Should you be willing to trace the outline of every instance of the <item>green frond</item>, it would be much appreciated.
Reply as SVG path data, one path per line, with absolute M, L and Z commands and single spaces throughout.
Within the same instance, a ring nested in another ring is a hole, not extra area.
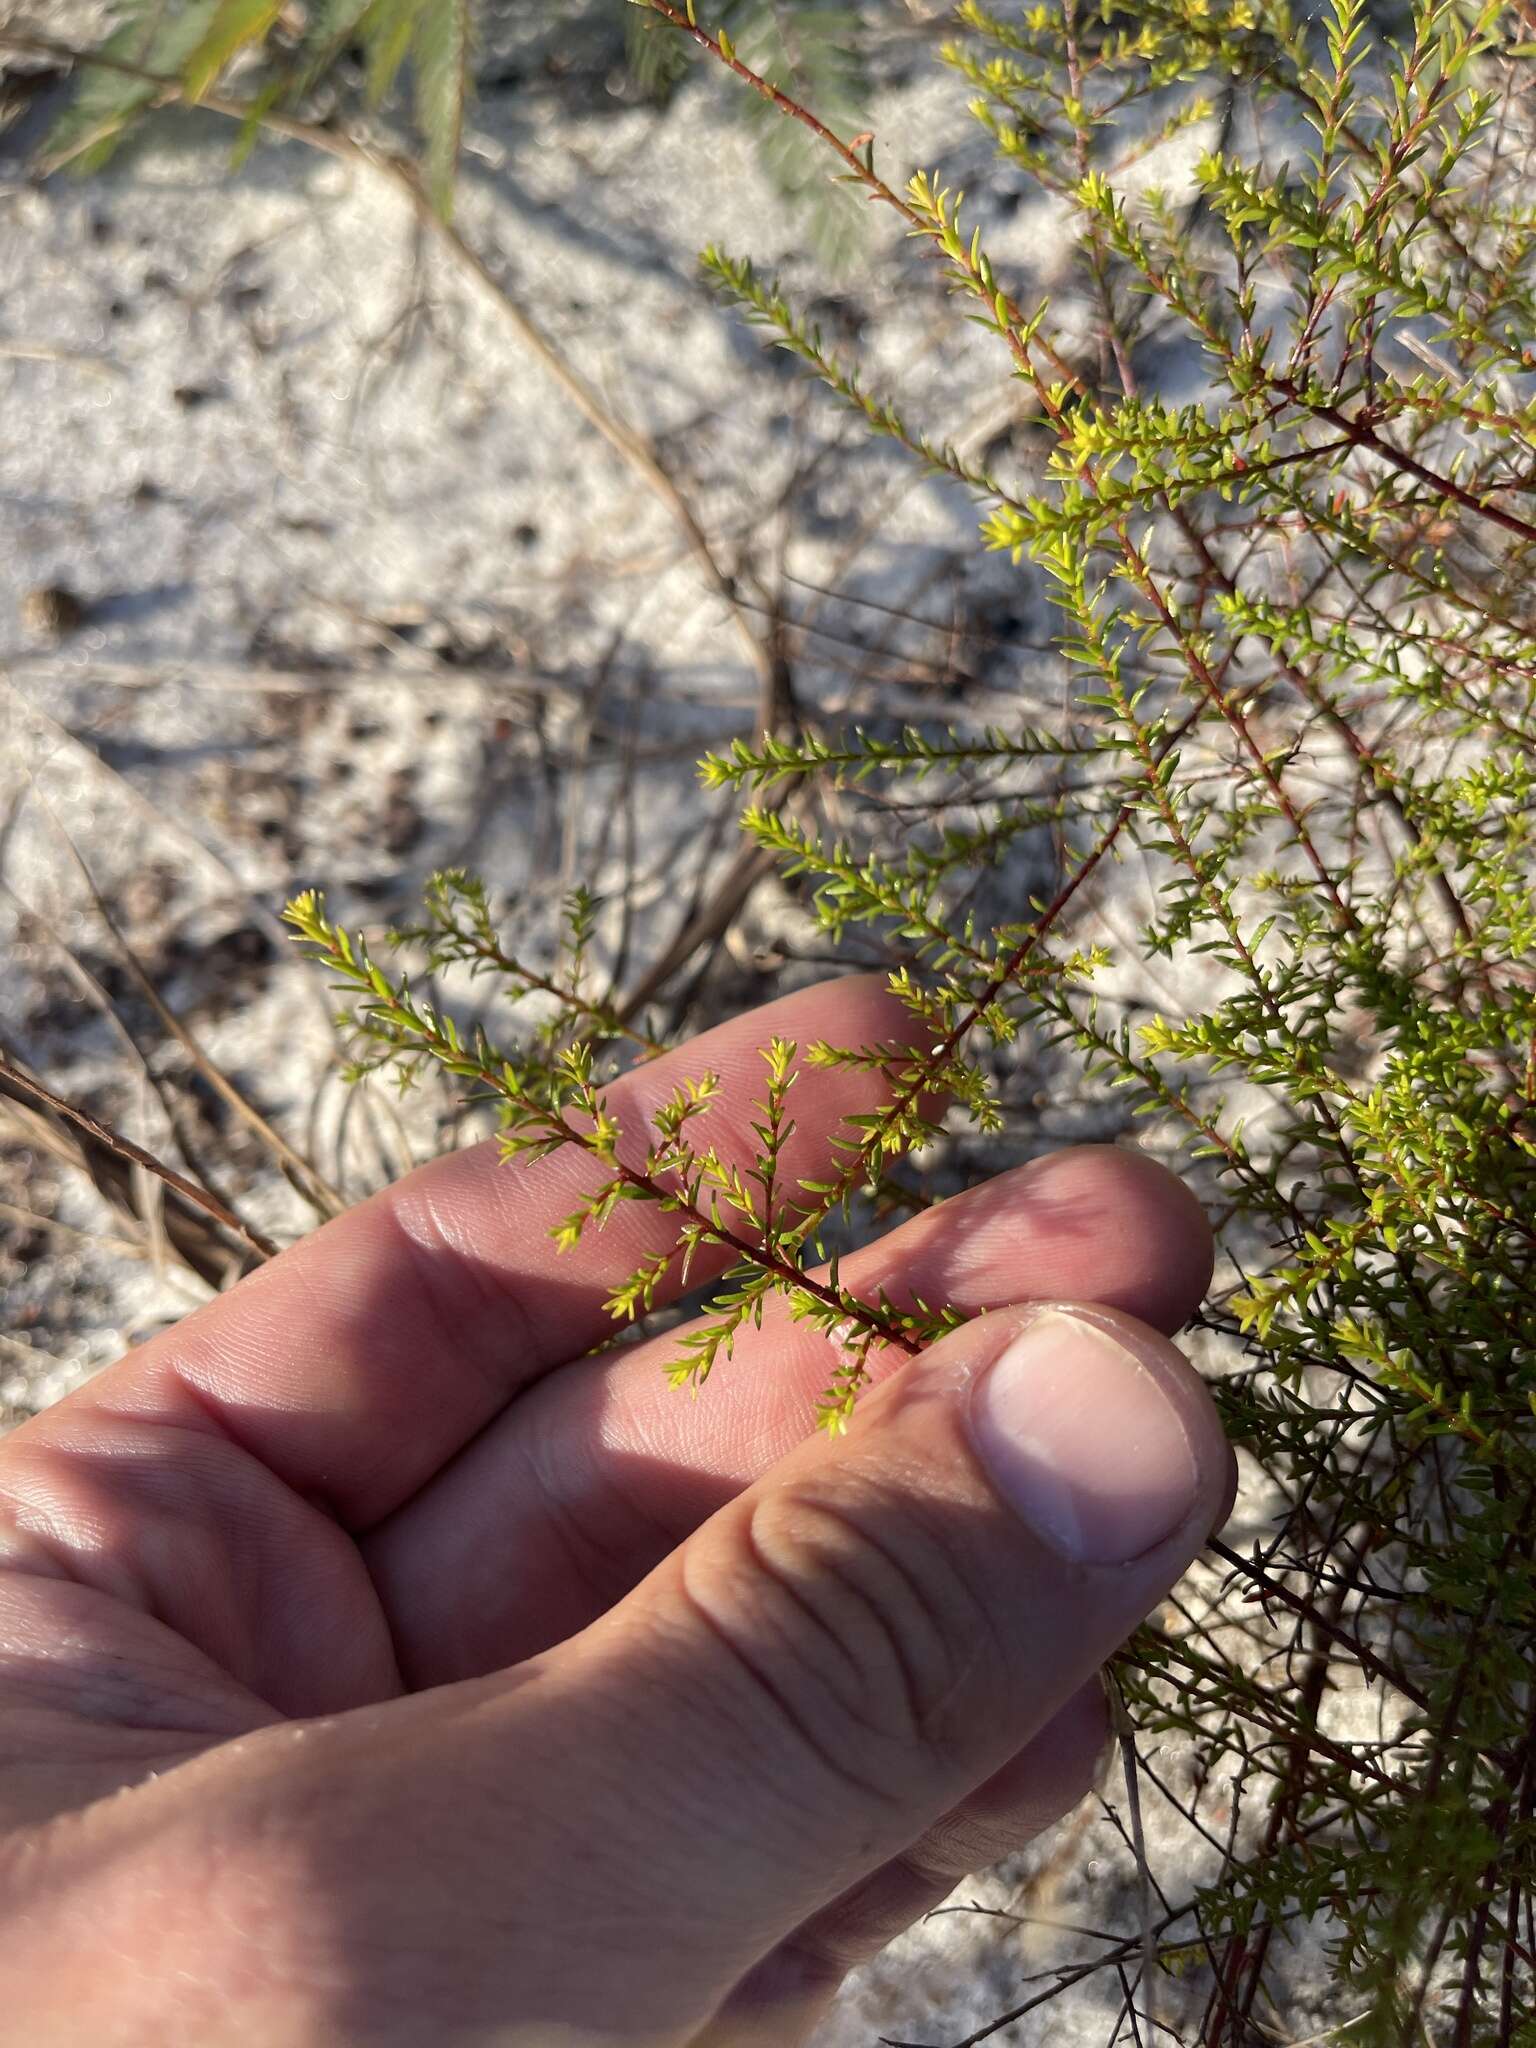
M 180 7 L 168 8 L 163 0 L 121 0 L 112 15 L 113 25 L 95 52 L 106 62 L 81 69 L 71 102 L 52 129 L 43 152 L 49 168 L 67 167 L 81 175 L 100 170 L 111 158 L 129 130 L 182 81 L 184 70 L 213 34 L 226 0 L 187 0 Z

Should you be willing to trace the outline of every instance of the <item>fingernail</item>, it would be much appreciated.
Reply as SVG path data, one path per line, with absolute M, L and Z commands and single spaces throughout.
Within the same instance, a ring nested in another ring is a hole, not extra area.
M 977 1388 L 972 1414 L 974 1438 L 996 1486 L 1045 1542 L 1072 1561 L 1106 1564 L 1133 1560 L 1173 1533 L 1190 1512 L 1200 1481 L 1193 1450 L 1178 1409 L 1152 1369 L 1099 1325 L 1055 1309 L 1038 1315 L 996 1360 Z

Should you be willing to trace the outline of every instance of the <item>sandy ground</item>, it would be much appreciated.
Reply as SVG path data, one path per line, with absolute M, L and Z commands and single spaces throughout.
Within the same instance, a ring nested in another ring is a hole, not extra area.
M 464 861 L 484 873 L 535 947 L 564 888 L 584 876 L 606 896 L 602 935 L 618 986 L 627 988 L 713 891 L 735 852 L 731 804 L 698 791 L 696 754 L 755 726 L 759 691 L 732 622 L 655 498 L 578 417 L 488 301 L 467 291 L 378 176 L 295 147 L 264 147 L 233 181 L 213 122 L 191 122 L 90 184 L 30 182 L 16 153 L 37 133 L 29 116 L 0 169 L 0 937 L 0 1039 L 55 1088 L 157 1153 L 208 1171 L 260 1229 L 283 1241 L 314 1221 L 261 1140 L 204 1080 L 142 996 L 134 961 L 216 1067 L 350 1200 L 467 1131 L 447 1096 L 345 1092 L 323 991 L 274 922 L 295 887 L 322 884 L 349 921 L 374 929 L 407 912 L 431 868 Z M 937 428 L 1007 460 L 1017 404 L 1002 361 L 949 309 L 913 249 L 882 226 L 830 286 L 766 183 L 746 132 L 708 92 L 687 93 L 661 118 L 589 82 L 532 77 L 482 100 L 470 134 L 462 229 L 614 411 L 649 434 L 755 610 L 789 616 L 796 691 L 830 717 L 941 717 L 956 686 L 973 718 L 1059 703 L 1064 679 L 1037 651 L 1038 599 L 1009 566 L 976 553 L 972 507 L 867 438 L 710 299 L 694 257 L 709 238 L 783 273 Z M 76 1167 L 14 1121 L 0 1153 L 0 1402 L 12 1420 L 47 1402 L 209 1290 L 165 1249 L 152 1186 L 108 1206 Z M 1096 1951 L 1051 1920 L 1127 1933 L 1136 1910 L 1118 1818 L 1093 1805 L 1045 1848 L 959 1890 L 953 1912 L 924 1924 L 849 1985 L 820 2048 L 872 2048 L 877 2034 L 950 2042 L 1027 1995 L 1030 1974 Z M 827 970 L 801 904 L 771 881 L 657 1005 L 665 1026 L 743 1005 Z M 934 164 L 965 185 L 983 160 L 956 85 L 915 54 L 911 76 L 885 86 L 873 120 L 889 163 Z M 1009 1132 L 1009 1158 L 1127 1129 L 1119 1103 L 1054 1087 L 1041 1057 L 1027 1126 Z M 1000 2038 L 1042 2043 L 1110 2040 L 1125 1996 L 1111 1968 Z M 995 185 L 982 219 L 997 255 L 1039 284 L 1061 260 L 1048 210 Z M 1191 1836 L 1151 1802 L 1146 1827 L 1164 1883 L 1183 1893 L 1196 1873 Z M 1104 913 L 1134 929 L 1138 879 Z M 1030 852 L 998 886 L 1031 887 Z M 1185 2010 L 1168 1982 L 1161 2017 Z

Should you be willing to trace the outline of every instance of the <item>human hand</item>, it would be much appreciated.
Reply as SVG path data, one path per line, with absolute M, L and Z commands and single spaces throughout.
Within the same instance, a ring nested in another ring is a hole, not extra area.
M 1168 1343 L 1209 1280 L 1209 1236 L 1193 1198 L 1144 1156 L 1100 1147 L 1061 1152 L 918 1216 L 841 1266 L 844 1285 L 987 1311 L 915 1361 L 888 1355 L 841 1441 L 811 1429 L 829 1344 L 774 1303 L 696 1401 L 665 1385 L 666 1335 L 600 1354 L 607 1289 L 667 1239 L 668 1217 L 635 1204 L 559 1259 L 546 1234 L 592 1181 L 592 1161 L 572 1151 L 508 1168 L 485 1145 L 440 1159 L 332 1223 L 14 1433 L 0 1448 L 0 2002 L 5 2040 L 33 2048 L 455 2048 L 476 2044 L 788 2044 L 803 2037 L 843 1976 L 954 1885 L 1052 1823 L 1089 1789 L 1106 1731 L 1097 1668 L 1171 1585 L 1230 1506 L 1232 1461 L 1201 1383 Z M 615 1084 L 636 1122 L 684 1075 L 721 1074 L 704 1141 L 743 1158 L 765 1041 L 901 1042 L 907 1015 L 872 978 L 824 984 L 724 1027 Z M 783 1172 L 814 1178 L 841 1118 L 880 1106 L 879 1075 L 806 1070 Z M 1097 1303 L 1068 1317 L 1039 1303 Z

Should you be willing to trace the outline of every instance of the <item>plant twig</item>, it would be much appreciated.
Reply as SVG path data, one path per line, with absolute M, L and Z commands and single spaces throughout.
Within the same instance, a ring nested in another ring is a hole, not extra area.
M 16 1093 L 76 1127 L 116 1156 L 143 1169 L 213 1218 L 248 1251 L 263 1260 L 275 1256 L 277 1247 L 207 1191 L 141 1147 L 105 1125 L 12 1064 L 4 1054 L 0 1052 L 0 1092 Z

